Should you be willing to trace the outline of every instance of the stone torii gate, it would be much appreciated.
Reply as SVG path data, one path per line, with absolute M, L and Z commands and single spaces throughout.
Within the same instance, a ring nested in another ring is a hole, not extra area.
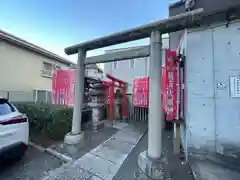
M 149 176 L 155 178 L 163 178 L 163 171 L 164 159 L 162 156 L 162 124 L 163 120 L 162 112 L 158 109 L 162 109 L 161 98 L 161 77 L 162 57 L 161 53 L 162 43 L 161 34 L 175 32 L 183 29 L 196 27 L 200 25 L 202 16 L 203 9 L 196 9 L 198 10 L 191 11 L 149 24 L 138 27 L 93 40 L 68 47 L 65 50 L 65 54 L 70 55 L 78 53 L 78 60 L 76 70 L 76 80 L 75 99 L 76 99 L 73 112 L 72 129 L 65 137 L 65 143 L 70 144 L 74 144 L 80 142 L 83 136 L 81 129 L 82 113 L 83 104 L 85 65 L 99 63 L 124 60 L 129 59 L 150 56 L 149 77 L 149 100 L 148 135 L 148 147 L 147 152 L 140 153 L 138 164 L 142 171 Z M 141 39 L 150 37 L 150 46 L 127 50 L 122 52 L 118 52 L 86 58 L 86 53 L 87 51 L 127 42 Z

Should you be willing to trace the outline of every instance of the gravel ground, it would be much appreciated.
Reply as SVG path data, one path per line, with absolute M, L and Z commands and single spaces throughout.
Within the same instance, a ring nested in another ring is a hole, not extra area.
M 3 165 L 5 166 L 0 169 L 0 179 L 3 180 L 40 180 L 43 175 L 48 171 L 57 168 L 61 166 L 62 162 L 58 159 L 46 153 L 41 152 L 31 147 L 30 146 L 24 157 L 21 161 L 17 162 L 13 162 Z
M 179 159 L 179 157 L 173 156 L 172 139 L 172 132 L 164 132 L 163 135 L 163 152 L 165 156 L 167 156 L 168 160 L 171 177 L 171 180 L 194 180 L 190 167 Z M 124 162 L 122 166 L 119 170 L 115 176 L 113 180 L 134 180 L 135 178 L 134 174 L 138 171 L 138 167 L 137 163 L 138 157 L 139 154 L 147 149 L 147 144 L 148 140 L 147 131 L 145 134 Z

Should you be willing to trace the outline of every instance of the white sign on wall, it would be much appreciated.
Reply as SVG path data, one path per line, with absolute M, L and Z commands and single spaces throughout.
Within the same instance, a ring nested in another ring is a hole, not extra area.
M 231 76 L 230 79 L 230 97 L 235 98 L 240 98 L 240 76 Z
M 227 88 L 227 84 L 223 82 L 218 82 L 217 84 L 217 88 L 218 90 L 222 90 Z

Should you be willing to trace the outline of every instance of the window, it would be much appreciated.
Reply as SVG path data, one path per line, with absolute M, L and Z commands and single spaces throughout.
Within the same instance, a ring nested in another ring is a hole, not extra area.
M 43 76 L 52 77 L 53 67 L 53 65 L 52 64 L 47 62 L 43 62 L 42 67 L 41 73 Z
M 43 62 L 42 64 L 41 75 L 48 77 L 52 77 L 53 72 L 58 69 L 61 69 L 61 67 L 57 65 L 55 65 L 51 63 L 47 62 Z
M 7 102 L 0 102 L 0 115 L 6 115 L 11 113 L 15 111 L 13 107 Z
M 113 68 L 116 69 L 117 69 L 118 63 L 119 62 L 115 61 L 113 63 Z
M 134 59 L 131 59 L 130 62 L 130 67 L 133 68 L 135 67 L 135 63 Z
M 55 69 L 61 69 L 61 67 L 57 65 L 55 65 Z

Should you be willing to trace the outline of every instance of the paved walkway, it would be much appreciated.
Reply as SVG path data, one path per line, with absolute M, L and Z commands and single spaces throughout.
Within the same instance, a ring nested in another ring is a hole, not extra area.
M 168 161 L 168 165 L 166 171 L 168 171 L 171 177 L 167 180 L 194 180 L 194 179 L 193 175 L 189 166 L 177 156 L 173 156 L 173 149 L 172 142 L 173 142 L 172 138 L 173 132 L 163 132 L 163 152 L 166 157 L 167 157 Z M 138 161 L 138 155 L 142 152 L 146 150 L 147 150 L 148 136 L 146 132 L 139 142 L 132 151 L 122 165 L 120 169 L 117 173 L 113 179 L 114 180 L 141 180 L 142 176 L 141 172 L 139 172 L 137 161 Z
M 80 158 L 76 160 L 63 165 L 55 170 L 49 172 L 47 176 L 42 179 L 47 180 L 65 180 L 72 179 L 70 180 L 78 179 L 91 180 L 89 179 L 95 180 L 99 179 L 100 180 L 112 180 L 118 171 L 125 160 L 131 152 L 143 135 L 147 128 L 147 125 L 141 127 L 137 127 L 133 125 L 129 124 L 128 126 L 124 127 L 110 138 L 91 151 Z
M 67 145 L 63 143 L 57 144 L 56 146 L 52 146 L 51 149 L 65 155 L 74 160 L 79 158 L 81 157 L 90 151 L 95 148 L 103 142 L 110 138 L 111 136 L 117 132 L 117 129 L 115 128 L 110 127 L 106 127 L 104 128 L 99 130 L 95 132 L 89 129 L 84 131 L 84 137 L 80 144 L 72 145 Z

